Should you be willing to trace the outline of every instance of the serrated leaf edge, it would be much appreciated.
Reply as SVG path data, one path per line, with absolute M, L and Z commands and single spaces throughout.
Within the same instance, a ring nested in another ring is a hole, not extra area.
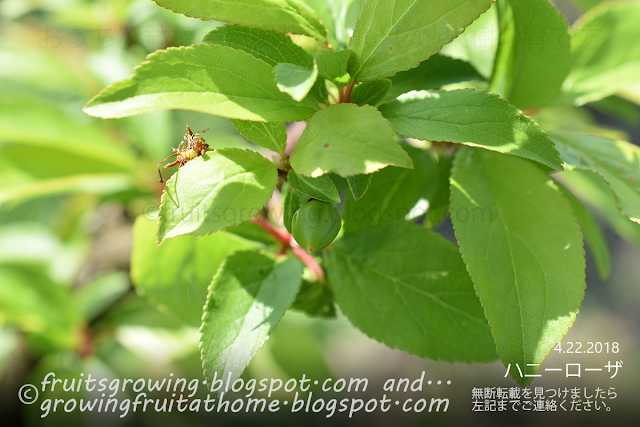
M 582 257 L 583 263 L 585 268 L 581 269 L 585 286 L 581 300 L 579 304 L 578 311 L 571 316 L 571 324 L 562 334 L 563 339 L 567 335 L 570 328 L 574 325 L 577 315 L 581 309 L 586 293 L 586 255 L 584 245 L 584 237 L 581 230 L 574 213 L 569 203 L 554 184 L 555 189 L 568 206 L 573 220 L 574 227 L 582 237 L 581 241 Z M 478 294 L 476 282 L 469 270 L 469 265 L 466 260 L 459 243 L 458 248 L 469 276 L 474 284 L 474 289 L 479 300 L 490 328 L 493 339 L 496 347 L 496 351 L 505 368 L 507 367 L 502 359 L 502 355 L 498 347 L 494 330 L 491 320 L 487 316 L 486 309 L 482 300 Z M 456 173 L 458 166 L 458 153 L 455 153 L 451 168 L 450 181 L 450 211 L 453 206 L 452 200 L 453 192 L 452 178 Z M 514 376 L 514 372 L 510 371 L 512 379 L 521 386 L 525 387 L 533 381 L 534 377 L 527 377 L 521 378 L 521 382 Z M 452 224 L 456 241 L 458 241 L 458 232 L 452 219 Z M 549 351 L 542 358 L 540 366 L 553 349 L 550 345 Z M 536 373 L 540 368 L 539 366 Z
M 243 50 L 227 46 L 203 43 L 184 46 L 173 46 L 166 48 L 157 50 L 147 55 L 144 60 L 133 68 L 130 76 L 126 78 L 113 83 L 105 87 L 90 99 L 82 108 L 83 112 L 93 117 L 103 118 L 102 116 L 94 115 L 86 110 L 95 107 L 89 105 L 106 92 L 120 85 L 124 85 L 132 81 L 136 76 L 139 69 L 145 66 L 150 65 L 155 56 L 176 50 L 187 50 L 201 47 L 214 46 L 239 52 L 249 56 L 254 59 L 263 63 L 272 69 L 275 68 L 263 60 L 254 56 Z M 109 116 L 108 118 L 118 118 L 129 117 L 153 111 L 168 110 L 167 108 L 157 109 L 151 109 L 145 111 L 141 111 L 131 114 L 117 114 Z M 251 120 L 243 118 L 234 118 L 232 119 L 251 121 L 261 121 L 259 120 Z M 200 112 L 200 110 L 192 109 L 180 109 Z M 100 105 L 105 105 L 109 103 L 97 104 Z M 260 122 L 266 122 L 269 120 L 263 120 Z
M 337 105 L 353 105 L 356 109 L 363 108 L 370 108 L 374 110 L 388 126 L 395 144 L 399 146 L 405 154 L 411 166 L 406 169 L 414 169 L 413 161 L 406 151 L 402 147 L 397 141 L 395 137 L 396 133 L 394 130 L 392 125 L 389 120 L 384 117 L 380 111 L 375 107 L 368 105 L 359 106 L 355 104 L 349 103 L 345 103 L 341 104 L 334 104 Z M 376 172 L 385 168 L 389 166 L 393 166 L 405 168 L 407 167 L 397 165 L 393 163 L 389 163 L 389 164 L 381 166 L 374 170 L 371 170 L 365 173 L 357 173 L 349 175 L 344 175 L 335 171 L 330 170 L 328 171 L 323 170 L 323 173 L 318 176 L 306 175 L 298 171 L 295 172 L 304 176 L 315 178 L 330 173 L 334 173 L 344 178 L 351 176 L 362 175 L 368 175 Z M 291 158 L 295 154 L 298 147 L 296 144 L 296 148 L 291 155 Z M 292 164 L 292 168 L 295 169 Z
M 291 32 L 292 31 L 287 32 L 275 30 L 275 29 L 258 26 L 250 26 L 248 25 L 221 19 L 212 18 L 208 19 L 205 19 L 201 16 L 193 15 L 189 15 L 185 12 L 177 11 L 176 9 L 166 6 L 162 5 L 157 2 L 160 0 L 152 0 L 160 7 L 164 9 L 172 11 L 174 13 L 188 17 L 193 18 L 199 19 L 203 21 L 208 21 L 225 22 L 231 24 L 243 26 L 249 28 L 258 28 L 271 31 L 278 33 L 285 34 L 291 33 L 292 34 L 302 35 L 314 38 L 313 36 L 305 34 L 299 34 Z M 319 23 L 321 23 L 325 32 L 325 40 L 318 39 L 316 40 L 325 41 L 326 39 L 326 34 L 328 30 L 324 26 L 316 12 L 305 4 L 302 4 L 302 7 L 307 7 L 309 11 L 314 13 Z M 315 29 L 319 34 L 320 32 L 316 28 L 301 15 L 299 15 L 303 17 L 309 26 L 309 27 Z M 296 2 L 299 4 L 304 2 Z
M 162 219 L 162 206 L 165 200 L 166 191 L 163 188 L 160 205 L 158 212 L 158 225 L 156 233 L 157 238 L 156 247 L 160 246 L 168 237 L 163 237 L 160 241 L 159 233 L 160 223 Z M 223 231 L 239 225 L 249 220 L 250 219 L 213 231 L 206 233 L 189 233 L 181 234 L 184 235 L 203 236 L 212 234 L 216 232 Z M 211 151 L 224 150 L 233 150 L 248 151 L 259 155 L 260 154 L 250 149 L 228 148 L 224 149 L 216 149 Z M 165 188 L 174 178 L 177 179 L 178 175 L 177 170 L 166 182 Z M 271 194 L 267 200 L 262 204 L 263 208 L 271 198 L 273 194 L 273 189 Z M 277 172 L 276 174 L 276 180 L 273 186 L 275 191 L 277 184 Z M 176 235 L 168 238 L 173 238 L 182 236 L 181 235 Z M 181 167 L 188 167 L 188 162 L 187 164 Z M 276 167 L 270 161 L 271 166 Z
M 371 335 L 363 330 L 358 326 L 354 324 L 352 320 L 340 309 L 341 312 L 351 325 L 360 332 L 372 339 L 390 348 L 405 352 L 405 353 L 414 355 L 417 357 L 423 358 L 431 360 L 452 363 L 463 363 L 470 365 L 477 363 L 489 363 L 497 359 L 483 360 L 464 360 L 466 359 L 449 360 L 438 357 L 428 357 L 423 355 L 419 355 L 413 352 L 389 344 L 383 340 Z M 325 260 L 325 269 L 327 272 L 327 282 L 331 290 L 335 295 L 330 278 L 331 276 L 328 272 L 328 264 Z M 441 234 L 431 231 L 435 236 L 443 241 L 453 244 L 453 243 L 445 238 Z M 341 306 L 338 301 L 334 299 L 334 304 L 339 307 Z M 327 251 L 323 251 L 323 261 L 325 256 L 325 253 L 333 249 L 328 249 Z M 486 314 L 485 319 L 486 321 Z
M 363 82 L 374 81 L 395 76 L 397 73 L 407 71 L 414 68 L 418 67 L 420 63 L 426 61 L 432 56 L 439 53 L 445 45 L 447 45 L 464 33 L 465 30 L 483 14 L 487 12 L 496 0 L 492 0 L 488 7 L 484 11 L 480 13 L 474 18 L 466 25 L 464 25 L 462 31 L 448 42 L 441 45 L 437 50 L 437 51 L 430 55 L 428 57 L 412 66 L 405 69 L 399 70 L 390 75 L 386 76 L 373 80 L 356 80 L 356 82 Z M 362 13 L 364 9 L 364 4 L 359 16 L 354 27 L 354 34 L 355 32 L 355 28 L 357 28 L 357 24 L 360 20 Z M 348 48 L 353 50 L 351 43 L 353 36 L 349 40 Z M 356 77 L 354 74 L 354 78 Z
M 276 259 L 273 254 L 260 249 L 258 250 L 245 250 L 237 251 L 227 256 L 222 262 L 207 288 L 207 297 L 203 308 L 203 312 L 199 334 L 200 335 L 198 345 L 203 373 L 203 376 L 206 380 L 207 376 L 204 358 L 205 358 L 203 344 L 202 335 L 205 322 L 210 314 L 206 309 L 209 304 L 210 298 L 213 298 L 214 290 L 214 284 L 216 280 L 221 274 L 229 258 L 242 253 L 258 253 L 273 259 L 273 265 L 269 275 L 265 276 L 265 280 L 270 276 L 277 265 L 285 261 L 290 258 L 285 258 L 281 260 Z M 250 356 L 252 361 L 259 350 L 263 348 L 270 335 L 262 342 L 262 343 L 258 349 Z M 289 304 L 288 304 L 290 309 L 297 295 L 297 292 Z M 272 331 L 275 330 L 282 319 L 283 315 L 276 323 Z M 248 365 L 238 374 L 238 378 L 242 374 Z M 302 276 L 300 279 L 300 287 L 302 284 Z M 222 388 L 220 391 L 216 392 L 218 395 L 222 392 Z
M 550 167 L 556 171 L 563 171 L 564 169 L 563 165 L 564 163 L 558 151 L 555 147 L 555 143 L 541 127 L 537 122 L 527 115 L 521 110 L 499 95 L 493 92 L 481 91 L 474 88 L 462 88 L 464 89 L 445 90 L 439 89 L 425 90 L 406 92 L 409 94 L 414 92 L 418 93 L 425 92 L 447 93 L 460 92 L 462 91 L 483 93 L 489 95 L 490 97 L 497 98 L 505 102 L 509 106 L 516 110 L 514 117 L 524 117 L 529 123 L 533 124 L 535 131 L 539 131 L 551 144 L 548 148 L 551 154 L 555 154 L 560 161 L 561 169 L 559 169 L 555 166 L 537 159 L 534 159 L 515 154 L 505 153 L 494 148 L 469 142 L 459 143 L 448 141 L 457 144 L 474 147 L 482 148 L 488 150 L 510 155 L 517 157 L 525 158 L 532 160 Z M 405 135 L 399 132 L 395 132 L 405 137 L 412 138 L 414 137 L 410 135 Z M 395 99 L 397 100 L 402 96 L 407 94 L 404 94 Z

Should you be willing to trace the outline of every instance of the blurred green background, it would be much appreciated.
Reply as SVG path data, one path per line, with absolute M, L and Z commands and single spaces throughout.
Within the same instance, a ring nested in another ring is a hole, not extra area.
M 249 147 L 227 119 L 182 111 L 167 111 L 108 121 L 91 118 L 82 112 L 82 106 L 106 85 L 129 76 L 133 68 L 155 49 L 197 43 L 219 23 L 188 18 L 161 8 L 149 0 L 1 0 L 0 5 L 0 412 L 9 425 L 136 425 L 280 424 L 290 420 L 285 411 L 277 414 L 137 414 L 121 419 L 117 415 L 53 413 L 43 420 L 38 405 L 24 406 L 17 399 L 17 391 L 24 383 L 37 383 L 51 370 L 59 377 L 77 377 L 80 372 L 108 378 L 162 378 L 172 373 L 177 377 L 202 379 L 197 327 L 133 288 L 129 273 L 134 221 L 138 218 L 137 229 L 151 229 L 163 184 L 158 183 L 156 164 L 181 142 L 186 123 L 194 130 L 209 129 L 204 136 L 212 147 Z M 564 342 L 619 342 L 622 350 L 618 355 L 560 355 L 553 351 L 542 367 L 561 367 L 570 362 L 598 367 L 610 360 L 624 360 L 624 367 L 614 380 L 602 372 L 569 381 L 558 374 L 537 379 L 532 386 L 556 387 L 616 387 L 618 397 L 610 413 L 586 414 L 472 414 L 471 387 L 516 386 L 504 376 L 504 368 L 499 361 L 489 365 L 454 365 L 423 360 L 383 346 L 355 330 L 342 316 L 327 321 L 290 311 L 245 373 L 245 378 L 286 378 L 369 377 L 371 396 L 380 398 L 384 379 L 401 377 L 416 378 L 426 370 L 426 379 L 452 381 L 452 385 L 433 389 L 427 393 L 451 398 L 449 414 L 362 414 L 351 420 L 339 414 L 328 420 L 323 414 L 297 415 L 292 419 L 314 425 L 388 425 L 391 419 L 417 425 L 433 422 L 448 425 L 480 424 L 535 425 L 578 419 L 586 425 L 600 425 L 604 420 L 626 421 L 638 416 L 635 394 L 640 393 L 640 276 L 638 224 L 628 222 L 618 227 L 603 224 L 612 250 L 613 273 L 607 281 L 599 280 L 591 255 L 587 250 L 587 291 L 582 310 Z M 640 142 L 639 91 L 630 91 L 582 108 L 540 113 L 536 119 L 545 127 L 595 127 Z M 487 67 L 498 38 L 490 19 L 450 46 L 446 53 L 471 59 L 479 70 Z M 556 1 L 571 22 L 597 1 Z M 603 206 L 611 202 L 602 188 L 585 181 L 583 189 L 602 195 Z M 212 245 L 243 245 L 247 242 L 210 236 Z M 214 270 L 219 260 L 204 256 L 201 260 Z M 177 259 L 175 269 L 187 268 L 189 260 Z M 450 237 L 449 225 L 440 230 Z

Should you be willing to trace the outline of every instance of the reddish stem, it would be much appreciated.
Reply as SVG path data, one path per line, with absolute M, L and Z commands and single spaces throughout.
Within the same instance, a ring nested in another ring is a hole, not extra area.
M 355 80 L 352 78 L 349 82 L 346 88 L 343 100 L 343 102 L 348 103 L 350 102 L 353 90 L 355 86 Z
M 325 278 L 324 273 L 320 265 L 316 261 L 313 256 L 306 252 L 301 246 L 295 245 L 291 245 L 291 249 L 294 254 L 313 272 L 321 283 L 325 283 Z
M 283 234 L 277 230 L 275 228 L 269 221 L 262 217 L 258 217 L 251 220 L 254 222 L 270 234 L 275 237 L 278 241 L 284 245 L 289 245 L 291 240 L 291 234 L 287 233 Z
M 262 217 L 252 218 L 252 221 L 269 233 L 278 241 L 283 245 L 277 255 L 284 255 L 287 251 L 289 249 L 313 272 L 321 283 L 325 283 L 325 278 L 324 273 L 321 267 L 311 255 L 293 241 L 291 233 L 285 232 L 283 233 L 275 229 L 275 228 L 269 221 Z

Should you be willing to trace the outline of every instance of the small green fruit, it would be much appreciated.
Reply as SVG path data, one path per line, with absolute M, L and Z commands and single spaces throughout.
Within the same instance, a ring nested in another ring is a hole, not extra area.
M 335 238 L 339 232 L 341 227 L 341 218 L 337 209 L 331 203 L 315 200 L 313 200 L 303 205 L 293 216 L 292 221 L 292 234 L 298 244 L 309 251 L 321 250 L 330 244 Z

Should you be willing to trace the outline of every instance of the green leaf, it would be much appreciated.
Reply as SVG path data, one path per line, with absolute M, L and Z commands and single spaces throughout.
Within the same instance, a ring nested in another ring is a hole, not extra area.
M 400 95 L 415 90 L 437 89 L 445 85 L 464 81 L 475 80 L 485 80 L 470 63 L 439 54 L 436 54 L 420 64 L 418 67 L 399 73 L 394 76 L 390 77 L 392 84 L 388 97 L 395 98 Z
M 131 174 L 138 162 L 132 150 L 115 137 L 101 121 L 80 116 L 58 104 L 39 98 L 21 95 L 14 97 L 5 97 L 0 102 L 0 186 L 0 203 L 30 199 L 46 195 L 79 192 L 98 194 L 111 194 L 130 189 L 135 183 Z
M 620 214 L 620 210 L 617 208 L 615 198 L 604 180 L 595 173 L 577 170 L 566 170 L 556 176 L 578 197 L 588 203 L 591 208 L 596 211 L 615 233 L 633 245 L 640 251 L 640 224 L 631 221 L 626 217 Z
M 442 46 L 450 42 L 456 37 L 481 14 L 486 11 L 494 0 L 453 0 L 445 2 L 436 2 L 397 0 L 369 0 L 364 5 L 349 46 L 355 52 L 349 64 L 350 74 L 358 81 L 371 81 L 394 75 L 397 71 L 403 71 L 416 67 L 420 63 L 439 51 Z
M 611 260 L 608 246 L 604 235 L 594 215 L 584 206 L 582 202 L 563 186 L 556 183 L 562 194 L 568 201 L 577 220 L 585 239 L 588 243 L 595 260 L 596 266 L 598 270 L 600 278 L 604 281 L 611 273 Z
M 258 213 L 271 197 L 277 183 L 277 170 L 275 166 L 256 152 L 232 148 L 216 150 L 190 161 L 168 180 L 162 195 L 158 231 L 158 244 L 169 238 L 185 234 L 202 235 L 207 234 L 242 223 Z
M 219 270 L 210 286 L 201 329 L 200 346 L 205 378 L 211 383 L 214 377 L 220 378 L 230 378 L 231 383 L 236 380 L 275 328 L 278 322 L 294 301 L 302 281 L 303 265 L 295 258 L 289 258 L 277 264 L 272 258 L 257 252 L 239 252 L 227 258 Z
M 333 182 L 337 189 L 339 194 L 340 194 L 345 191 L 349 188 L 349 185 L 347 179 L 339 176 L 333 173 L 329 173 L 328 175 Z
M 598 100 L 639 82 L 640 68 L 640 28 L 637 24 L 640 20 L 640 2 L 606 2 L 591 10 L 572 26 L 571 49 L 572 68 L 563 88 L 572 94 L 577 105 Z
M 319 76 L 316 80 L 315 84 L 311 89 L 309 93 L 312 98 L 319 104 L 323 104 L 327 105 L 329 103 L 328 98 L 328 92 L 326 84 L 326 80 L 322 77 Z
M 480 149 L 464 148 L 457 151 L 451 178 L 451 216 L 460 249 L 492 330 L 498 352 L 505 366 L 511 363 L 510 374 L 522 386 L 529 384 L 534 377 L 520 377 L 516 363 L 525 375 L 534 375 L 545 357 L 567 332 L 574 321 L 584 297 L 585 283 L 585 261 L 581 234 L 568 202 L 564 199 L 545 172 L 528 161 Z
M 347 66 L 353 52 L 349 49 L 337 51 L 326 49 L 318 53 L 315 58 L 318 68 L 319 73 L 321 76 L 338 83 L 345 84 L 348 82 L 349 78 L 347 71 Z
M 287 135 L 286 130 L 286 126 L 284 122 L 257 122 L 238 120 L 232 120 L 232 123 L 238 132 L 248 140 L 252 142 L 274 151 L 284 156 L 285 154 Z
M 332 180 L 328 176 L 324 175 L 316 178 L 312 178 L 297 174 L 293 169 L 288 174 L 288 182 L 292 188 L 309 196 L 315 199 L 333 203 L 340 203 L 340 196 Z
M 273 67 L 245 52 L 222 46 L 210 45 L 198 45 L 189 47 L 171 48 L 150 54 L 144 62 L 135 69 L 132 77 L 109 86 L 88 102 L 84 109 L 87 114 L 103 118 L 116 118 L 158 110 L 171 109 L 184 109 L 243 120 L 264 121 L 295 121 L 305 119 L 314 113 L 318 107 L 310 100 L 299 103 L 279 91 L 273 79 Z
M 276 243 L 279 243 L 274 236 L 266 231 L 257 224 L 251 221 L 247 221 L 243 223 L 225 230 L 226 233 L 230 233 L 248 241 L 260 243 L 266 245 L 272 245 Z
M 329 46 L 338 46 L 338 41 L 336 38 L 335 29 L 335 25 L 332 13 L 331 7 L 334 4 L 329 4 L 324 0 L 300 0 L 315 11 L 320 21 L 326 30 L 327 42 Z M 332 0 L 330 3 L 334 3 Z
M 330 250 L 325 251 L 328 279 L 340 309 L 354 325 L 373 338 L 387 345 L 421 357 L 447 361 L 486 362 L 496 359 L 496 352 L 487 322 L 457 248 L 438 234 L 421 227 L 402 223 L 395 225 L 388 224 L 349 235 L 335 242 Z
M 10 164 L 12 168 L 16 169 L 33 179 L 40 180 L 48 180 L 58 178 L 70 178 L 80 175 L 97 177 L 101 176 L 108 177 L 123 176 L 126 170 L 122 169 L 105 157 L 101 159 L 99 155 L 93 156 L 85 156 L 82 149 L 76 151 L 70 148 L 62 147 L 57 147 L 55 143 L 50 147 L 35 147 L 28 143 L 0 142 L 0 153 L 2 163 Z
M 425 221 L 425 225 L 430 228 L 440 225 L 444 221 L 445 217 L 449 210 L 450 204 L 450 189 L 449 180 L 453 156 L 442 154 L 437 154 L 437 170 L 435 174 L 433 187 L 435 187 L 428 200 L 429 204 Z
M 448 56 L 468 62 L 486 79 L 490 79 L 493 71 L 496 53 L 497 53 L 499 41 L 499 28 L 497 7 L 494 3 L 491 7 L 469 26 L 465 28 L 464 32 L 449 44 L 444 46 L 440 53 Z
M 392 86 L 391 80 L 383 79 L 378 81 L 362 83 L 356 86 L 352 94 L 350 102 L 359 105 L 369 105 L 376 106 L 381 102 Z
M 51 198 L 50 203 L 39 203 L 28 205 L 23 205 L 21 213 L 19 209 L 5 209 L 0 221 L 4 224 L 0 228 L 0 264 L 11 264 L 41 266 L 46 270 L 53 271 L 60 258 L 56 259 L 58 255 L 64 252 L 65 246 L 63 242 L 56 234 L 55 226 L 51 227 L 48 223 L 54 223 L 56 209 L 52 209 L 53 206 L 64 206 Z M 26 212 L 36 215 L 30 218 L 24 218 Z M 10 212 L 14 214 L 14 218 L 7 218 L 6 214 Z M 31 209 L 35 205 L 36 209 Z
M 131 278 L 138 291 L 163 311 L 172 313 L 186 323 L 195 326 L 200 326 L 207 293 L 207 288 L 221 263 L 227 256 L 236 251 L 250 249 L 252 245 L 240 241 L 224 232 L 202 237 L 184 236 L 168 241 L 156 248 L 156 222 L 142 216 L 136 219 L 133 228 L 133 246 L 131 258 Z
M 37 334 L 57 349 L 74 350 L 79 346 L 78 328 L 82 320 L 80 311 L 67 288 L 54 283 L 44 274 L 24 268 L 15 267 L 7 265 L 0 265 L 0 323 L 16 326 L 28 334 Z
M 372 179 L 372 173 L 367 175 L 360 175 L 350 176 L 346 178 L 349 188 L 354 199 L 357 200 L 361 199 L 366 193 L 371 183 Z
M 316 82 L 318 75 L 318 70 L 314 63 L 313 69 L 294 64 L 280 63 L 274 69 L 275 79 L 279 90 L 291 96 L 296 101 L 300 102 L 306 97 Z
M 151 329 L 160 328 L 176 331 L 177 330 L 186 330 L 184 322 L 168 312 L 162 312 L 154 307 L 145 299 L 135 294 L 126 297 L 110 310 L 96 322 L 96 327 L 105 327 L 116 328 L 120 326 L 143 326 Z
M 500 41 L 491 84 L 489 91 L 498 93 L 520 109 L 541 106 L 554 98 L 559 92 L 571 66 L 570 42 L 566 19 L 546 0 L 499 0 L 498 5 L 501 32 Z
M 311 283 L 303 280 L 302 286 L 292 306 L 293 309 L 300 310 L 311 316 L 316 316 L 330 318 L 336 318 L 333 293 L 327 285 L 320 282 Z
M 408 93 L 391 102 L 380 107 L 383 116 L 391 122 L 395 131 L 407 137 L 430 141 L 448 141 L 492 150 L 532 159 L 557 170 L 562 170 L 562 162 L 552 142 L 535 122 L 495 94 L 480 92 L 470 89 L 449 91 L 425 91 Z
M 279 63 L 288 63 L 295 64 L 309 68 L 313 68 L 313 57 L 306 52 L 299 46 L 295 44 L 291 38 L 287 35 L 259 28 L 249 28 L 237 25 L 226 25 L 217 28 L 208 33 L 203 39 L 203 43 L 229 47 L 244 51 L 274 67 Z
M 287 230 L 291 233 L 292 231 L 292 218 L 296 211 L 311 198 L 307 195 L 295 190 L 286 183 L 281 190 L 282 194 L 284 194 L 283 207 L 283 222 Z
M 352 175 L 372 173 L 389 165 L 411 168 L 411 161 L 409 157 L 396 142 L 390 125 L 374 107 L 368 106 L 359 107 L 354 104 L 334 104 L 320 111 L 311 118 L 299 140 L 291 157 L 291 166 L 300 174 L 316 177 L 330 171 L 344 177 Z
M 72 294 L 73 298 L 80 309 L 83 319 L 87 322 L 93 321 L 108 310 L 131 289 L 128 276 L 125 272 L 119 271 L 103 276 L 99 277 L 83 285 Z M 155 245 L 155 226 L 153 226 L 151 243 Z
M 258 355 L 262 359 L 250 367 L 257 367 L 255 373 L 263 372 L 273 378 L 282 378 L 284 383 L 285 378 L 303 378 L 303 374 L 308 378 L 329 378 L 333 376 L 332 370 L 327 366 L 327 357 L 325 351 L 326 341 L 314 324 L 320 324 L 304 318 L 304 315 L 289 310 L 282 319 L 271 336 L 267 347 Z M 311 392 L 318 392 L 320 386 L 310 383 Z
M 365 0 L 302 0 L 318 13 L 325 27 L 330 33 L 328 37 L 332 44 L 336 43 L 342 47 L 346 47 L 351 37 L 361 10 Z
M 343 207 L 344 235 L 371 227 L 379 227 L 384 224 L 395 224 L 415 219 L 424 215 L 429 209 L 429 201 L 438 187 L 437 164 L 437 157 L 431 152 L 405 145 L 404 149 L 408 152 L 414 165 L 414 169 L 406 169 L 394 167 L 386 168 L 372 175 L 368 191 L 358 200 L 348 196 Z
M 588 106 L 600 113 L 615 117 L 627 124 L 633 125 L 640 121 L 640 111 L 637 107 L 637 105 L 626 99 L 620 96 L 613 95 L 592 103 Z
M 16 161 L 32 160 L 43 152 L 42 161 L 35 162 L 33 170 L 41 178 L 51 178 L 83 173 L 129 172 L 136 167 L 137 162 L 133 151 L 110 134 L 107 128 L 99 121 L 92 119 L 88 122 L 82 118 L 66 112 L 59 104 L 51 103 L 38 98 L 21 97 L 15 98 L 3 97 L 0 103 L 0 147 L 5 151 L 2 157 L 15 157 Z
M 130 190 L 133 185 L 131 176 L 123 174 L 77 174 L 49 179 L 28 179 L 19 171 L 14 171 L 1 170 L 0 178 L 7 187 L 0 190 L 0 203 L 11 201 L 23 201 L 39 197 L 50 195 L 75 193 L 110 194 Z M 34 167 L 38 164 L 48 164 L 44 159 L 40 158 L 30 166 Z M 1 158 L 3 154 L 0 150 L 0 166 L 3 162 Z M 66 156 L 65 161 L 70 159 Z M 12 181 L 11 186 L 7 184 Z
M 303 3 L 295 0 L 246 0 L 241 2 L 220 0 L 154 0 L 158 5 L 184 15 L 201 19 L 223 21 L 250 27 L 259 27 L 285 33 L 289 33 L 305 35 L 325 41 L 325 30 L 314 11 Z
M 602 177 L 608 184 L 616 199 L 616 203 L 623 214 L 635 222 L 640 222 L 640 147 L 625 141 L 611 139 L 593 135 L 565 132 L 554 132 L 549 135 L 556 142 L 556 146 L 566 164 L 572 168 L 593 171 Z

